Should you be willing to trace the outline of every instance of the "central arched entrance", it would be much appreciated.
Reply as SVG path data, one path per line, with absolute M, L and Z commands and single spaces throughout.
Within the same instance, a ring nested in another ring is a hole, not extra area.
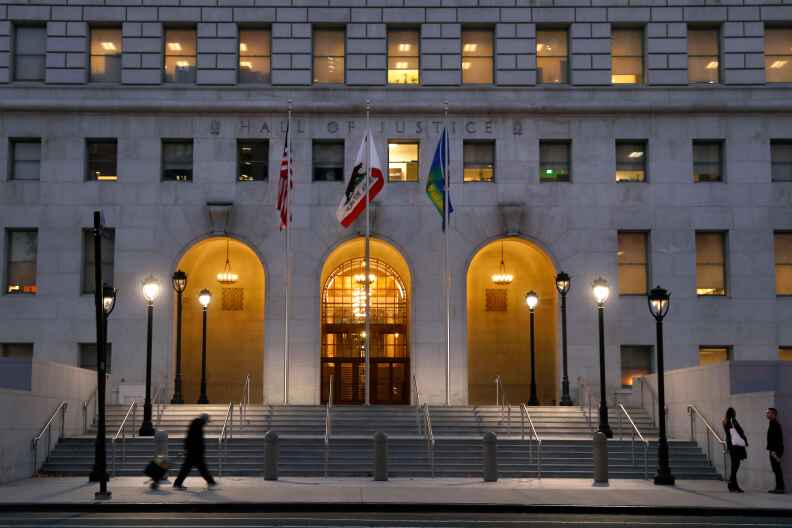
M 334 384 L 334 404 L 361 404 L 365 402 L 366 373 L 365 368 L 366 277 L 363 239 L 355 239 L 339 246 L 328 258 L 324 266 L 321 299 L 321 392 L 323 404 L 329 400 L 331 379 Z M 405 261 L 394 247 L 380 240 L 372 240 L 369 270 L 371 352 L 370 363 L 371 373 L 368 379 L 370 386 L 370 403 L 375 404 L 409 404 L 410 395 L 409 312 L 409 274 Z

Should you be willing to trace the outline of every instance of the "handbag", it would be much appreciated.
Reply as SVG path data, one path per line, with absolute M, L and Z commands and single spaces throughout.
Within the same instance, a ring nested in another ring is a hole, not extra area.
M 732 445 L 736 447 L 745 447 L 746 443 L 735 427 L 734 426 L 730 429 L 731 441 Z

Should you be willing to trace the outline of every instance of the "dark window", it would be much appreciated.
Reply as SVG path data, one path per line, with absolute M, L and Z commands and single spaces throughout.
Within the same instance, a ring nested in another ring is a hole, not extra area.
M 79 367 L 85 369 L 97 371 L 97 348 L 95 343 L 79 343 Z M 106 343 L 106 373 L 111 374 L 112 356 L 112 343 Z
M 181 83 L 190 84 L 195 83 L 196 75 L 196 31 L 193 29 L 167 29 L 165 32 L 165 83 Z
M 632 387 L 634 378 L 647 375 L 654 372 L 653 363 L 653 346 L 631 345 L 621 345 L 621 370 L 622 388 L 628 388 Z
M 463 146 L 463 174 L 464 182 L 493 182 L 495 174 L 495 141 L 464 141 Z
M 695 182 L 718 182 L 723 180 L 722 165 L 722 142 L 718 141 L 693 141 L 693 176 Z
M 113 28 L 92 28 L 90 34 L 90 80 L 93 82 L 121 82 L 122 31 L 120 27 Z
M 268 178 L 268 142 L 265 140 L 238 140 L 237 160 L 238 176 L 238 181 L 266 181 Z
M 313 141 L 313 181 L 344 181 L 344 141 Z
M 36 274 L 37 260 L 37 229 L 7 229 L 6 292 L 10 294 L 37 294 Z
M 162 140 L 162 181 L 192 181 L 193 177 L 193 140 Z
M 773 140 L 771 143 L 771 171 L 772 181 L 777 182 L 792 182 L 792 140 Z
M 647 293 L 648 277 L 648 232 L 627 232 L 619 231 L 618 236 L 618 255 L 619 289 L 619 295 L 643 295 Z
M 41 150 L 41 139 L 37 138 L 26 138 L 24 139 L 11 139 L 9 144 L 10 166 L 10 179 L 15 180 L 40 180 Z
M 269 83 L 271 79 L 271 33 L 269 29 L 240 29 L 239 34 L 239 83 Z
M 568 141 L 554 141 L 540 141 L 539 146 L 539 156 L 540 178 L 540 182 L 569 182 L 571 178 L 571 143 Z
M 83 232 L 83 261 L 82 284 L 82 293 L 86 294 L 95 292 L 95 262 L 94 233 L 92 229 L 85 229 Z M 104 228 L 102 238 L 102 282 L 112 286 L 114 282 L 114 265 L 115 231 L 113 228 Z
M 2 343 L 0 346 L 0 357 L 21 360 L 28 361 L 32 361 L 33 357 L 33 343 Z
M 616 141 L 616 166 L 615 177 L 617 182 L 646 182 L 647 141 Z
M 115 181 L 118 179 L 117 172 L 117 139 L 86 139 L 87 161 L 87 170 L 86 179 L 90 181 L 94 180 L 103 181 Z
M 14 51 L 14 81 L 44 81 L 46 72 L 46 57 L 47 35 L 46 26 L 19 26 L 15 28 Z

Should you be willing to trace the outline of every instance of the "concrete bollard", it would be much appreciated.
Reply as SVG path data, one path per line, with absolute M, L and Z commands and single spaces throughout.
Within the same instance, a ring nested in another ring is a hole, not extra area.
M 594 485 L 608 485 L 608 455 L 607 438 L 603 432 L 596 432 L 593 437 L 593 471 Z
M 154 437 L 155 444 L 154 459 L 165 463 L 162 467 L 166 468 L 160 480 L 164 481 L 168 480 L 168 456 L 169 448 L 168 450 L 169 437 L 167 431 L 157 430 Z
M 485 482 L 496 482 L 498 479 L 497 452 L 497 437 L 495 433 L 491 432 L 484 433 L 482 448 L 483 446 L 483 478 Z
M 375 433 L 373 438 L 374 444 L 374 481 L 388 481 L 388 435 L 380 431 Z
M 264 456 L 264 480 L 274 481 L 278 480 L 279 436 L 274 431 L 270 430 L 264 436 L 265 449 Z

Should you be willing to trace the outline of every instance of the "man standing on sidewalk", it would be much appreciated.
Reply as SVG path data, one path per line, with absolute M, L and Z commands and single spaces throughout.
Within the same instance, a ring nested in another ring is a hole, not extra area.
M 782 429 L 777 419 L 777 409 L 772 407 L 767 410 L 766 415 L 769 421 L 769 425 L 767 435 L 767 449 L 769 452 L 769 456 L 771 467 L 775 476 L 776 483 L 774 489 L 769 491 L 770 493 L 785 494 L 785 486 L 782 469 L 781 462 L 784 450 Z
M 204 427 L 209 420 L 209 415 L 205 413 L 192 421 L 189 427 L 187 435 L 184 442 L 185 456 L 183 464 L 173 487 L 177 489 L 185 489 L 183 483 L 193 467 L 197 468 L 202 476 L 210 487 L 214 486 L 216 483 L 209 471 L 205 461 L 205 450 Z

